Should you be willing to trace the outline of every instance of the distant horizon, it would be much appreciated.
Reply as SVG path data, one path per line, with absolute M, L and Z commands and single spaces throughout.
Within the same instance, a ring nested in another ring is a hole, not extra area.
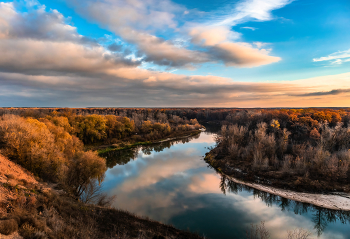
M 33 109 L 37 109 L 35 108 L 42 109 L 102 109 L 106 108 L 125 109 L 141 109 L 145 108 L 162 109 L 187 109 L 185 108 L 192 109 L 334 109 L 346 109 L 350 108 L 350 107 L 247 107 L 243 108 L 239 107 L 194 107 L 196 106 L 190 107 L 191 106 L 185 107 L 140 107 L 120 107 L 110 106 L 112 107 L 106 106 L 108 107 L 0 107 L 0 109 L 14 108 Z
M 215 1 L 157 0 L 0 0 L 0 51 L 2 55 L 0 62 L 0 107 L 75 107 L 95 107 L 113 105 L 153 107 L 173 107 L 177 105 L 184 107 L 261 108 L 349 107 L 350 98 L 350 2 L 346 0 L 329 1 L 323 0 L 219 0 Z

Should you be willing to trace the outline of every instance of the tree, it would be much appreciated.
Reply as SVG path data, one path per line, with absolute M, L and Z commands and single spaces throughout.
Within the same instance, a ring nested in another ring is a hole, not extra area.
M 106 138 L 106 125 L 107 121 L 105 117 L 100 115 L 91 115 L 87 116 L 80 116 L 76 117 L 76 124 L 75 126 L 77 130 L 77 134 L 80 139 L 85 143 L 94 143 L 105 138 Z
M 106 168 L 106 164 L 105 159 L 98 156 L 96 152 L 90 151 L 85 152 L 81 151 L 74 156 L 69 165 L 69 169 L 67 173 L 66 181 L 66 185 L 68 185 L 72 188 L 72 192 L 78 197 L 79 197 L 88 189 L 89 185 L 92 181 L 92 180 L 96 179 L 100 182 L 102 182 Z

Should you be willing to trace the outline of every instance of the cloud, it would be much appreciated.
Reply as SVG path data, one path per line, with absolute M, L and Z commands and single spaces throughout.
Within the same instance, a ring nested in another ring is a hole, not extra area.
M 278 9 L 282 8 L 287 5 L 293 2 L 295 0 L 247 0 L 237 3 L 236 6 L 230 11 L 226 11 L 228 12 L 226 17 L 220 17 L 224 19 L 219 19 L 219 21 L 215 24 L 220 25 L 236 25 L 248 21 L 252 19 L 260 21 L 268 21 L 273 19 L 272 11 Z
M 349 50 L 341 51 L 336 52 L 329 55 L 325 57 L 315 58 L 314 57 L 313 62 L 329 61 L 334 65 L 339 65 L 345 62 L 349 62 L 350 60 L 350 48 Z
M 3 55 L 0 59 L 0 70 L 4 72 L 20 72 L 30 74 L 53 74 L 54 72 L 58 72 L 62 74 L 77 73 L 82 75 L 94 73 L 113 74 L 114 68 L 127 67 L 134 67 L 140 64 L 139 63 L 122 57 L 121 55 L 107 53 L 104 48 L 100 46 L 96 47 L 86 47 L 86 46 L 70 42 L 49 42 L 26 39 L 2 39 L 0 42 L 0 51 Z
M 147 61 L 162 65 L 192 67 L 205 62 L 221 62 L 229 66 L 244 67 L 252 67 L 279 61 L 279 57 L 269 56 L 269 49 L 262 49 L 267 45 L 259 42 L 251 44 L 239 42 L 239 36 L 225 26 L 213 26 L 205 28 L 201 25 L 186 28 L 193 45 L 188 50 L 180 37 L 173 40 L 166 40 L 152 35 L 145 30 L 138 30 L 146 26 L 151 27 L 151 22 L 137 25 L 134 30 L 130 28 L 119 28 L 123 36 L 131 42 L 135 39 L 141 53 L 138 57 L 124 51 L 128 48 L 114 43 L 106 48 L 97 42 L 87 41 L 77 33 L 76 28 L 69 25 L 61 14 L 54 10 L 47 12 L 41 4 L 35 9 L 25 12 L 17 11 L 12 3 L 0 3 L 0 77 L 2 101 L 2 106 L 113 106 L 117 105 L 130 106 L 207 106 L 249 107 L 310 106 L 342 106 L 350 103 L 345 93 L 336 95 L 342 89 L 350 89 L 349 73 L 282 83 L 253 83 L 237 82 L 225 77 L 195 75 L 191 76 L 141 69 L 142 64 Z M 315 100 L 316 92 L 329 92 L 329 94 L 318 95 L 319 99 Z M 146 4 L 154 1 L 140 2 L 141 9 Z M 38 30 L 30 24 L 38 24 Z M 114 0 L 102 2 L 112 4 Z M 136 5 L 131 7 L 140 8 Z
M 119 52 L 123 49 L 123 45 L 114 43 L 112 43 L 112 44 L 108 46 L 108 50 L 112 51 L 113 52 Z
M 126 41 L 137 45 L 139 49 L 141 55 L 145 55 L 142 61 L 151 62 L 158 65 L 164 66 L 179 67 L 181 66 L 189 68 L 193 68 L 196 64 L 203 63 L 210 61 L 206 53 L 197 51 L 189 50 L 180 46 L 175 45 L 172 41 L 167 41 L 161 38 L 151 35 L 147 33 L 142 33 L 134 31 L 129 29 L 124 29 L 122 35 Z
M 2 55 L 0 59 L 0 71 L 9 72 L 31 74 L 77 74 L 84 75 L 93 73 L 96 74 L 113 74 L 114 68 L 127 67 L 137 67 L 141 62 L 131 60 L 126 58 L 121 54 L 113 54 L 108 52 L 99 44 L 80 35 L 76 32 L 76 28 L 66 24 L 63 16 L 56 11 L 46 12 L 44 6 L 40 5 L 38 9 L 23 13 L 17 12 L 13 3 L 0 3 L 0 51 Z
M 254 67 L 269 64 L 280 61 L 282 58 L 271 56 L 269 54 L 269 50 L 263 49 L 259 49 L 255 48 L 250 44 L 246 43 L 232 42 L 233 39 L 237 39 L 239 36 L 235 35 L 228 27 L 224 26 L 214 26 L 212 27 L 199 27 L 191 29 L 189 34 L 193 37 L 192 40 L 193 42 L 206 48 L 208 56 L 212 61 L 217 62 L 223 62 L 226 66 L 247 67 Z M 260 48 L 266 44 L 259 42 L 254 44 Z
M 240 27 L 243 29 L 248 29 L 254 31 L 258 29 L 254 27 L 253 27 Z
M 248 1 L 242 1 L 235 6 L 232 14 L 224 16 L 224 20 L 207 23 L 197 23 L 186 20 L 187 15 L 192 15 L 192 19 L 196 17 L 196 12 L 174 3 L 168 0 L 163 1 L 155 0 L 113 1 L 109 0 L 103 1 L 94 1 L 90 0 L 82 2 L 74 0 L 75 1 L 69 1 L 82 16 L 97 23 L 102 27 L 109 29 L 129 43 L 134 44 L 138 49 L 138 56 L 142 56 L 143 61 L 162 66 L 175 67 L 182 67 L 191 69 L 195 68 L 200 64 L 210 62 L 223 63 L 228 66 L 249 67 L 253 67 L 278 62 L 280 58 L 267 55 L 269 51 L 265 49 L 260 51 L 250 47 L 239 47 L 236 42 L 231 42 L 240 38 L 240 34 L 230 30 L 231 26 L 250 19 L 267 20 L 272 20 L 271 11 L 282 7 L 291 2 L 290 0 Z M 158 33 L 170 35 L 175 37 L 180 35 L 184 39 L 190 39 L 193 44 L 188 47 L 181 45 L 177 45 L 175 41 L 171 39 L 164 39 L 158 36 Z M 223 45 L 216 45 L 219 43 L 226 43 Z M 244 49 L 249 52 L 243 53 Z
M 195 24 L 189 24 L 189 34 L 192 38 L 193 43 L 204 46 L 208 52 L 209 58 L 213 61 L 218 61 L 223 63 L 227 66 L 246 67 L 254 67 L 274 63 L 280 61 L 282 58 L 268 55 L 272 49 L 263 49 L 261 48 L 267 44 L 262 42 L 256 42 L 252 43 L 258 48 L 254 48 L 252 44 L 237 42 L 242 34 L 232 31 L 231 27 L 250 20 L 267 21 L 273 19 L 272 11 L 283 7 L 294 1 L 292 0 L 246 0 L 237 3 L 230 11 L 226 6 L 224 15 L 222 10 L 212 15 L 219 15 L 212 19 L 196 26 Z M 254 30 L 257 28 L 249 27 L 240 27 L 247 29 Z
M 228 40 L 228 38 L 235 39 L 239 38 L 239 36 L 234 36 L 233 32 L 229 31 L 231 30 L 224 26 L 215 26 L 211 27 L 205 26 L 207 27 L 195 27 L 190 30 L 189 34 L 192 38 L 192 42 L 198 45 L 208 46 L 212 46 L 217 44 Z
M 248 67 L 252 67 L 259 66 L 269 64 L 280 61 L 281 59 L 280 57 L 268 56 L 269 50 L 261 49 L 261 50 L 251 47 L 251 45 L 235 43 L 231 42 L 224 42 L 226 43 L 221 43 L 214 46 L 210 48 L 210 52 L 212 56 L 221 61 L 228 66 Z
M 25 103 L 29 99 L 34 101 L 36 106 L 79 106 L 111 106 L 120 105 L 137 107 L 142 106 L 167 107 L 171 106 L 234 107 L 271 107 L 346 106 L 350 103 L 349 97 L 345 95 L 325 95 L 318 99 L 308 93 L 318 92 L 342 86 L 344 75 L 339 75 L 324 77 L 324 81 L 328 81 L 328 85 L 316 84 L 311 85 L 311 81 L 307 79 L 297 82 L 271 83 L 255 83 L 233 82 L 229 79 L 211 76 L 186 76 L 167 73 L 151 72 L 146 70 L 130 68 L 125 68 L 124 70 L 116 71 L 114 75 L 101 75 L 96 81 L 96 77 L 84 76 L 29 76 L 21 74 L 5 73 L 0 73 L 0 82 L 3 87 L 9 87 L 18 92 L 25 91 L 34 93 L 29 96 L 20 96 Z M 19 95 L 9 94 L 6 96 L 18 99 Z M 294 96 L 297 91 L 302 96 Z M 346 87 L 350 88 L 349 80 Z M 4 102 L 8 105 L 11 101 Z M 350 77 L 349 72 L 346 77 Z
M 173 41 L 160 38 L 153 34 L 164 29 L 176 29 L 178 24 L 174 17 L 182 15 L 186 8 L 167 0 L 162 1 L 152 0 L 116 1 L 92 1 L 90 0 L 83 3 L 80 1 L 69 1 L 81 15 L 98 23 L 103 27 L 107 28 L 128 42 L 137 46 L 139 51 L 139 55 L 144 55 L 143 61 L 150 62 L 163 66 L 172 66 L 176 67 L 181 66 L 192 68 L 196 64 L 210 61 L 205 53 L 187 49 L 177 46 Z
M 314 92 L 302 94 L 296 94 L 293 96 L 322 96 L 333 95 L 337 95 L 345 93 L 349 93 L 350 91 L 350 89 L 336 89 L 334 90 L 328 91 Z
M 175 17 L 177 15 L 182 15 L 185 10 L 185 8 L 168 0 L 131 0 L 122 1 L 106 0 L 89 0 L 82 2 L 78 0 L 70 0 L 68 3 L 74 6 L 79 13 L 92 19 L 106 26 L 109 26 L 112 30 L 117 31 L 121 29 L 126 28 L 137 30 L 157 30 L 170 27 L 171 28 L 176 28 L 177 24 Z
M 8 3 L 0 2 L 0 39 L 15 39 L 20 38 L 55 41 L 56 42 L 67 41 L 88 44 L 86 43 L 95 44 L 98 42 L 78 34 L 76 28 L 66 23 L 67 19 L 65 19 L 63 15 L 56 10 L 46 11 L 45 6 L 41 5 L 38 5 L 38 9 L 30 9 L 30 11 L 22 13 L 17 12 L 13 3 Z

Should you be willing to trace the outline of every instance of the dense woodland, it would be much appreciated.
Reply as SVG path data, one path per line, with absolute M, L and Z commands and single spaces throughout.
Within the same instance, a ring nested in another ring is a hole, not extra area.
M 51 121 L 56 125 L 62 127 L 71 134 L 75 135 L 86 144 L 103 143 L 116 143 L 127 140 L 136 141 L 144 141 L 161 139 L 175 133 L 197 130 L 201 127 L 196 118 L 190 118 L 183 114 L 179 114 L 175 112 L 161 109 L 149 109 L 144 108 L 140 109 L 126 109 L 122 108 L 114 109 L 104 108 L 100 109 L 90 108 L 83 109 L 53 108 L 1 108 L 0 115 L 10 114 L 17 115 L 27 118 L 44 119 Z
M 134 142 L 142 141 L 157 140 L 181 134 L 188 134 L 201 128 L 196 119 L 189 120 L 184 117 L 180 117 L 176 115 L 170 115 L 160 112 L 147 111 L 143 114 L 133 113 L 131 119 L 124 114 L 116 115 L 103 115 L 91 114 L 77 115 L 73 110 L 64 110 L 60 111 L 35 109 L 17 109 L 15 110 L 2 110 L 0 118 L 0 145 L 1 153 L 44 180 L 61 183 L 67 191 L 80 198 L 95 184 L 102 181 L 106 166 L 105 159 L 99 156 L 96 151 L 87 150 L 86 146 L 92 144 L 123 144 L 127 141 Z
M 221 136 L 217 138 L 218 146 L 214 151 L 217 160 L 212 163 L 227 173 L 232 173 L 234 167 L 247 173 L 247 177 L 258 176 L 270 179 L 276 179 L 276 183 L 296 189 L 317 190 L 349 190 L 348 185 L 350 181 L 350 115 L 348 110 L 314 109 L 283 109 L 281 110 L 262 110 L 240 111 L 228 114 L 222 127 Z M 285 180 L 286 184 L 280 183 Z
M 247 116 L 258 113 L 265 114 L 275 117 L 279 116 L 284 117 L 300 118 L 305 117 L 305 118 L 301 120 L 307 121 L 311 118 L 318 121 L 323 117 L 328 117 L 328 123 L 334 118 L 344 122 L 349 119 L 350 108 L 314 108 L 292 109 L 262 109 L 226 108 L 0 108 L 0 115 L 7 114 L 12 114 L 24 116 L 30 116 L 35 118 L 47 116 L 54 111 L 67 115 L 71 114 L 80 115 L 90 115 L 94 114 L 101 115 L 113 115 L 131 118 L 137 123 L 136 114 L 144 121 L 149 117 L 154 117 L 158 112 L 168 115 L 175 115 L 181 117 L 185 117 L 188 119 L 196 119 L 199 121 L 225 121 L 228 115 L 240 112 L 243 114 L 243 112 L 247 113 Z

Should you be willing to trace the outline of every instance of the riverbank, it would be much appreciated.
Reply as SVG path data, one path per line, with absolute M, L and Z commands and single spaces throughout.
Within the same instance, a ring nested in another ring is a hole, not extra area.
M 143 146 L 155 144 L 169 141 L 173 140 L 177 140 L 193 136 L 200 134 L 203 130 L 196 130 L 189 132 L 185 132 L 176 136 L 158 140 L 150 141 L 139 142 L 131 143 L 128 142 L 120 144 L 104 145 L 93 148 L 99 153 L 97 154 L 102 154 L 107 152 L 119 150 L 123 150 L 137 147 L 142 145 Z
M 186 231 L 179 230 L 170 225 L 168 225 L 142 217 L 137 216 L 126 211 L 112 208 L 83 203 L 75 200 L 68 195 L 56 185 L 43 182 L 41 182 L 30 173 L 11 161 L 1 156 L 0 157 L 0 238 L 5 235 L 18 236 L 15 238 L 85 238 L 89 239 L 108 238 L 183 238 L 198 239 L 202 237 Z
M 309 185 L 304 185 L 297 191 L 287 187 L 291 185 L 290 182 L 285 182 L 277 176 L 278 180 L 274 177 L 266 178 L 262 178 L 260 173 L 258 177 L 252 172 L 247 172 L 240 168 L 236 167 L 237 165 L 228 164 L 223 155 L 218 155 L 216 148 L 215 148 L 205 155 L 204 160 L 220 174 L 236 183 L 248 186 L 255 189 L 296 201 L 310 204 L 329 209 L 350 211 L 350 193 L 346 191 L 344 192 L 315 192 L 304 190 Z M 294 183 L 294 188 L 299 186 Z M 282 185 L 286 188 L 279 187 L 277 186 Z M 267 175 L 273 174 L 271 173 Z
M 254 183 L 245 182 L 236 178 L 220 173 L 224 176 L 236 183 L 242 184 L 261 191 L 289 199 L 300 202 L 307 203 L 324 208 L 338 210 L 350 211 L 350 194 L 342 193 L 338 195 L 326 194 L 317 194 L 297 192 L 289 190 L 280 189 L 260 184 Z

